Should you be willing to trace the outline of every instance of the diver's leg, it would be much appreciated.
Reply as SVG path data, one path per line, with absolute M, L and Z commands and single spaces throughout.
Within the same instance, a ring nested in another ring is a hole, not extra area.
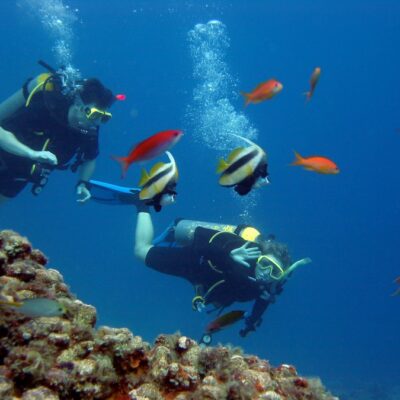
M 8 169 L 1 171 L 1 167 L 0 170 L 0 205 L 1 205 L 14 198 L 26 187 L 28 183 L 28 179 L 19 175 Z M 1 164 L 1 157 L 0 162 Z
M 135 236 L 134 250 L 135 256 L 144 262 L 146 258 L 147 254 L 151 247 L 153 247 L 152 242 L 154 235 L 154 230 L 152 221 L 151 216 L 149 211 L 139 210 L 137 217 Z

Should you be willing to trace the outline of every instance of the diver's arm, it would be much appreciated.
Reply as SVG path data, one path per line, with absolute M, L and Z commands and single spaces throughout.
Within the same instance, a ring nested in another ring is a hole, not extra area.
M 245 327 L 239 332 L 241 337 L 245 337 L 249 333 L 256 330 L 256 328 L 261 324 L 262 320 L 262 316 L 270 304 L 274 302 L 274 296 L 265 296 L 261 295 L 261 296 L 257 298 L 253 306 L 250 316 L 245 319 Z
M 242 246 L 234 249 L 230 252 L 230 256 L 233 261 L 247 268 L 250 268 L 250 260 L 257 260 L 261 256 L 261 252 L 258 247 L 251 244 L 252 243 L 248 241 Z
M 138 211 L 137 218 L 135 234 L 134 253 L 137 258 L 144 262 L 149 251 L 153 247 L 152 242 L 154 235 L 154 231 L 151 216 L 148 210 L 140 209 Z
M 79 181 L 89 181 L 91 178 L 94 172 L 96 165 L 96 159 L 91 159 L 93 160 L 89 160 L 83 161 L 78 170 Z
M 27 146 L 19 141 L 12 132 L 6 130 L 0 127 L 0 148 L 9 153 L 18 156 L 30 159 L 34 161 L 56 165 L 57 163 L 57 157 L 52 153 L 48 151 L 36 151 Z
M 80 203 L 85 203 L 91 198 L 90 187 L 89 181 L 93 174 L 95 169 L 96 163 L 96 159 L 88 160 L 83 162 L 80 166 L 78 170 L 79 179 L 76 188 L 76 193 L 78 197 L 77 201 Z
M 226 232 L 220 232 L 212 229 L 201 227 L 195 228 L 192 247 L 199 253 L 210 260 L 216 259 L 223 260 L 218 267 L 230 270 L 237 265 L 247 268 L 251 267 L 250 266 L 249 262 L 258 258 L 261 254 L 259 247 L 253 245 L 254 243 L 249 242 L 232 233 Z

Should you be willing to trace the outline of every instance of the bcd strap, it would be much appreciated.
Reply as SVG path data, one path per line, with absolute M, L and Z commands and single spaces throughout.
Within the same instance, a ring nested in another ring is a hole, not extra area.
M 23 97 L 24 95 L 25 100 L 27 100 L 29 96 L 29 91 L 28 86 L 30 82 L 31 82 L 33 78 L 28 78 L 25 82 L 22 87 Z

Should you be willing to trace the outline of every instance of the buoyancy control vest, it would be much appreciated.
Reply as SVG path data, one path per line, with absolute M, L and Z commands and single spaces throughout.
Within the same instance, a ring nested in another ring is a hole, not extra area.
M 49 175 L 54 168 L 61 169 L 66 169 L 71 158 L 76 154 L 76 160 L 71 167 L 74 171 L 82 161 L 84 152 L 86 158 L 91 159 L 97 157 L 98 147 L 98 131 L 82 140 L 80 132 L 68 126 L 68 111 L 75 98 L 75 90 L 66 87 L 62 75 L 43 63 L 45 67 L 51 70 L 26 81 L 24 86 L 0 104 L 0 126 L 6 130 L 12 132 L 20 141 L 34 150 L 56 152 L 59 164 L 55 167 L 45 164 L 36 163 L 28 159 L 17 157 L 0 149 L 0 156 L 4 165 L 15 175 L 20 179 L 25 179 L 33 183 L 32 194 L 38 194 L 47 182 Z M 84 151 L 82 147 L 90 150 Z

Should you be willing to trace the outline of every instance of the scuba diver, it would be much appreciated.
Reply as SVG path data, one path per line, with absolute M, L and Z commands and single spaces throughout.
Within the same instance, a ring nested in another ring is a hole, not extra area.
M 50 174 L 54 169 L 63 170 L 70 168 L 74 172 L 78 171 L 78 181 L 76 186 L 77 202 L 85 202 L 91 198 L 89 181 L 95 169 L 95 161 L 98 155 L 98 139 L 100 125 L 110 120 L 113 115 L 107 111 L 117 98 L 97 79 L 75 80 L 62 68 L 57 71 L 44 62 L 38 62 L 49 71 L 25 82 L 21 89 L 0 104 L 0 203 L 18 195 L 28 184 L 32 184 L 32 193 L 37 196 L 46 184 Z
M 199 312 L 208 307 L 207 312 L 217 311 L 219 317 L 208 325 L 200 343 L 210 344 L 212 334 L 244 318 L 245 326 L 239 331 L 242 337 L 255 330 L 262 322 L 262 315 L 282 291 L 285 284 L 298 267 L 310 263 L 311 258 L 305 258 L 292 263 L 287 246 L 279 242 L 271 235 L 265 238 L 256 228 L 246 225 L 234 225 L 179 219 L 175 220 L 160 236 L 154 239 L 154 228 L 149 210 L 152 205 L 157 213 L 160 205 L 173 204 L 176 193 L 169 188 L 169 183 L 176 184 L 176 165 L 170 154 L 170 168 L 175 165 L 175 169 L 168 170 L 170 176 L 166 181 L 162 180 L 169 174 L 161 173 L 165 165 L 156 164 L 154 174 L 142 188 L 130 188 L 99 181 L 91 180 L 92 200 L 100 204 L 137 206 L 137 219 L 135 233 L 134 253 L 145 265 L 162 273 L 186 279 L 193 285 L 195 292 L 192 302 L 192 309 Z M 237 302 L 255 301 L 250 314 L 240 310 L 223 314 L 224 309 Z M 143 196 L 143 187 L 148 188 L 153 186 L 153 197 Z M 156 178 L 159 172 L 161 177 Z
M 245 324 L 239 335 L 245 337 L 250 332 L 255 331 L 262 321 L 262 316 L 268 307 L 275 302 L 277 296 L 281 293 L 286 282 L 296 268 L 311 262 L 308 257 L 292 263 L 286 246 L 276 241 L 272 236 L 264 238 L 256 228 L 244 225 L 235 226 L 180 219 L 176 220 L 160 237 L 154 240 L 154 231 L 151 217 L 147 205 L 136 202 L 138 211 L 135 235 L 134 251 L 136 256 L 149 267 L 163 273 L 183 278 L 190 282 L 196 291 L 192 301 L 192 308 L 199 312 L 209 305 L 215 307 L 209 311 L 217 311 L 219 315 L 226 308 L 236 302 L 254 301 L 252 309 L 248 316 L 244 318 Z
M 265 239 L 255 227 L 244 225 L 234 225 L 179 219 L 175 220 L 160 236 L 154 239 L 154 228 L 149 210 L 152 205 L 156 212 L 160 210 L 157 206 L 173 203 L 176 192 L 171 194 L 168 186 L 168 182 L 176 183 L 176 170 L 171 169 L 169 178 L 163 182 L 163 177 L 169 176 L 162 172 L 166 165 L 155 164 L 154 175 L 144 184 L 144 188 L 153 187 L 151 202 L 148 195 L 142 196 L 143 188 L 128 188 L 104 182 L 91 180 L 92 200 L 102 204 L 115 205 L 134 205 L 137 209 L 137 219 L 135 233 L 134 254 L 147 266 L 162 273 L 186 279 L 193 285 L 195 292 L 192 302 L 192 309 L 199 312 L 209 306 L 207 312 L 217 311 L 219 317 L 209 324 L 201 340 L 206 345 L 210 343 L 212 334 L 244 318 L 245 326 L 239 331 L 242 337 L 255 330 L 262 323 L 262 316 L 269 306 L 273 304 L 294 271 L 300 266 L 310 263 L 311 259 L 305 258 L 292 263 L 287 246 L 279 242 L 271 235 Z M 240 310 L 221 315 L 224 309 L 235 303 L 254 301 L 250 314 Z M 170 168 L 175 164 L 170 154 Z

